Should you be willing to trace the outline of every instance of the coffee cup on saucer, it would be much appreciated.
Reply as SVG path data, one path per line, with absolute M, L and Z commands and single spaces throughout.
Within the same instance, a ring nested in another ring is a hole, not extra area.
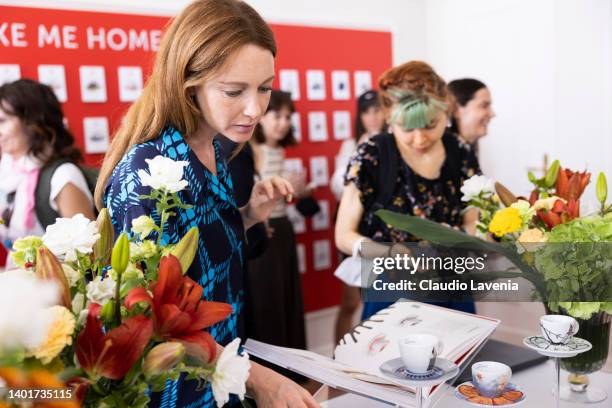
M 553 315 L 545 315 L 540 318 L 540 326 L 542 334 L 550 343 L 556 345 L 567 344 L 572 337 L 578 332 L 579 326 L 578 322 L 573 317 L 564 315 Z
M 434 369 L 437 356 L 442 352 L 442 343 L 436 336 L 428 334 L 412 334 L 399 339 L 399 348 L 402 361 L 406 370 L 415 374 L 428 374 Z
M 472 364 L 472 380 L 473 384 L 477 389 L 480 395 L 485 397 L 492 398 L 498 397 L 503 393 L 510 381 L 512 372 L 510 367 L 502 363 L 491 361 L 483 361 Z

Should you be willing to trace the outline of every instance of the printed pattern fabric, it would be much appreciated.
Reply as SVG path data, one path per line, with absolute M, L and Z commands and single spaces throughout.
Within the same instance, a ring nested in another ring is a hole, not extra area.
M 418 216 L 454 227 L 460 227 L 462 223 L 462 214 L 466 203 L 462 202 L 460 188 L 464 181 L 476 174 L 481 173 L 478 161 L 471 147 L 463 142 L 454 134 L 447 131 L 442 138 L 447 155 L 439 177 L 435 179 L 427 179 L 415 173 L 402 158 L 398 156 L 399 168 L 392 196 L 384 209 L 400 213 Z M 417 241 L 416 237 L 406 232 L 401 231 L 386 224 L 374 214 L 376 209 L 373 205 L 377 196 L 377 175 L 381 165 L 377 146 L 374 141 L 369 140 L 359 145 L 349 162 L 345 176 L 345 184 L 352 182 L 360 192 L 364 213 L 359 226 L 360 233 L 378 242 L 410 242 Z M 451 151 L 456 157 L 449 157 Z M 395 149 L 395 153 L 399 156 L 399 150 Z
M 151 159 L 158 155 L 188 162 L 184 170 L 184 178 L 188 183 L 188 187 L 178 193 L 183 203 L 193 205 L 189 210 L 175 209 L 177 215 L 170 218 L 165 227 L 161 240 L 163 244 L 175 243 L 194 226 L 198 226 L 200 238 L 196 257 L 187 274 L 204 288 L 203 299 L 232 304 L 233 312 L 228 318 L 209 329 L 212 336 L 220 345 L 225 345 L 241 334 L 243 325 L 241 319 L 243 305 L 244 231 L 242 220 L 234 199 L 232 181 L 219 142 L 214 141 L 217 175 L 212 174 L 200 161 L 185 141 L 180 132 L 171 127 L 166 127 L 156 139 L 133 146 L 116 166 L 105 189 L 104 202 L 110 213 L 116 235 L 130 228 L 134 219 L 142 215 L 151 215 L 159 224 L 159 216 L 155 209 L 155 203 L 149 199 L 143 200 L 138 196 L 150 194 L 150 187 L 141 185 L 137 172 L 141 169 L 148 171 L 147 159 Z M 169 380 L 164 391 L 151 394 L 151 407 L 174 408 L 214 407 L 215 404 L 210 385 L 197 392 L 197 381 L 187 381 L 182 377 L 176 381 Z

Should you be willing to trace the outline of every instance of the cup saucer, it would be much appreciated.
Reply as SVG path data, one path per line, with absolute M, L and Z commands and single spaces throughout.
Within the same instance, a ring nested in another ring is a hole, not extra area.
M 590 350 L 592 347 L 591 343 L 581 338 L 573 337 L 565 344 L 553 344 L 550 342 L 544 336 L 538 335 L 525 337 L 523 340 L 523 344 L 532 349 L 545 356 L 557 358 L 566 358 L 576 356 L 576 355 Z
M 490 398 L 481 396 L 476 387 L 475 388 L 470 380 L 459 385 L 455 389 L 455 397 L 471 405 L 479 407 L 490 406 L 498 406 L 513 407 L 518 405 L 525 401 L 526 397 L 523 389 L 511 383 L 509 383 L 503 393 L 498 398 Z
M 436 385 L 444 382 L 456 376 L 459 371 L 458 366 L 450 360 L 443 359 L 438 357 L 433 369 L 430 372 L 423 374 L 412 373 L 405 368 L 401 358 L 397 358 L 386 361 L 379 368 L 384 377 L 401 384 L 405 385 L 426 387 Z

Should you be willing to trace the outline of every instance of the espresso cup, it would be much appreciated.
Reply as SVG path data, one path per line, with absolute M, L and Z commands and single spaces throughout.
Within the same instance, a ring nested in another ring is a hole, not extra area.
M 540 318 L 540 326 L 542 334 L 551 344 L 565 344 L 578 332 L 579 326 L 578 322 L 573 317 L 562 315 L 556 315 L 545 315 Z
M 442 351 L 442 342 L 436 336 L 428 334 L 412 334 L 399 339 L 398 344 L 402 361 L 406 370 L 415 374 L 426 374 L 432 371 L 435 366 L 436 358 Z
M 492 398 L 499 397 L 505 390 L 511 378 L 512 372 L 510 367 L 502 363 L 490 361 L 483 361 L 472 364 L 472 382 L 477 389 L 481 396 Z

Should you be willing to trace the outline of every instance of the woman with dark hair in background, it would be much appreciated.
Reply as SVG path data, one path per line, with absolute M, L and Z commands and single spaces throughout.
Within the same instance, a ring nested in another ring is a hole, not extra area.
M 381 109 L 377 91 L 371 90 L 361 94 L 357 100 L 357 111 L 355 119 L 355 128 L 354 139 L 348 139 L 343 142 L 336 158 L 335 170 L 331 180 L 330 187 L 338 202 L 340 201 L 344 187 L 344 178 L 350 158 L 353 154 L 357 146 L 377 134 L 382 133 L 385 127 L 385 120 Z M 353 327 L 353 317 L 360 304 L 360 289 L 343 283 L 340 306 L 335 326 L 335 338 L 336 342 Z
M 305 349 L 305 336 L 304 313 L 300 273 L 299 273 L 295 234 L 287 213 L 285 202 L 279 202 L 272 212 L 268 221 L 269 236 L 267 248 L 262 255 L 249 261 L 246 277 L 245 298 L 246 336 L 253 339 L 280 346 Z M 285 148 L 296 144 L 291 123 L 291 116 L 295 109 L 290 93 L 273 90 L 267 110 L 256 127 L 251 144 L 253 148 L 257 173 L 264 180 L 272 177 L 287 176 L 299 196 L 309 195 L 310 191 L 304 185 L 303 174 L 285 174 Z
M 31 235 L 42 236 L 47 224 L 53 222 L 41 218 L 41 208 L 55 216 L 70 217 L 79 213 L 90 219 L 94 219 L 93 198 L 84 175 L 77 165 L 82 159 L 80 151 L 74 144 L 74 139 L 70 131 L 64 127 L 64 116 L 59 102 L 50 87 L 29 79 L 23 79 L 0 86 L 0 149 L 2 156 L 0 160 L 0 213 L 4 222 L 0 229 L 0 236 L 4 245 L 10 250 L 13 243 L 16 239 Z M 48 192 L 40 202 L 36 201 L 37 193 L 41 191 Z
M 489 122 L 496 115 L 492 108 L 492 102 L 491 93 L 484 83 L 476 79 L 468 78 L 463 79 L 457 79 L 449 82 L 448 88 L 454 98 L 455 104 L 454 110 L 451 117 L 451 130 L 461 137 L 465 142 L 476 147 L 479 139 L 487 135 Z

